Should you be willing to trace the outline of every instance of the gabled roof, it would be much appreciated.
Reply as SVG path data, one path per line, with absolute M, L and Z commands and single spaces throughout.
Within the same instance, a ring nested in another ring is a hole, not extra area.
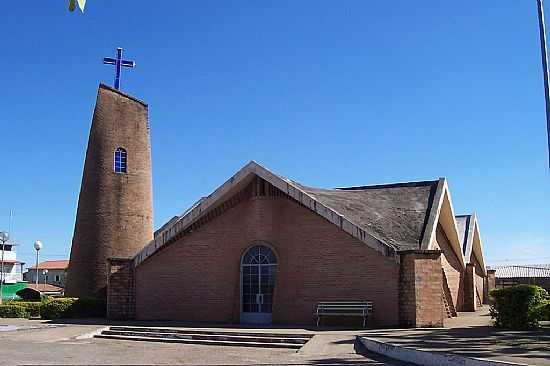
M 477 216 L 474 212 L 473 214 L 463 215 L 459 215 L 455 217 L 459 231 L 465 263 L 469 263 L 473 254 L 484 272 L 485 273 L 486 271 L 481 240 Z
M 459 231 L 455 216 L 448 184 L 446 178 L 441 178 L 438 183 L 433 203 L 426 228 L 426 232 L 421 245 L 421 249 L 427 250 L 434 249 L 436 238 L 436 232 L 439 224 L 450 242 L 451 248 L 459 260 L 463 268 L 466 266 L 462 249 Z
M 430 209 L 433 202 L 438 180 L 417 182 L 332 189 L 322 189 L 299 186 L 306 192 L 318 201 L 332 208 L 340 214 L 354 222 L 380 240 L 400 250 L 406 250 L 419 249 L 427 223 Z
M 155 238 L 134 257 L 136 266 L 155 253 L 215 207 L 241 190 L 257 176 L 268 182 L 304 206 L 385 256 L 399 260 L 397 252 L 401 250 L 420 249 L 427 235 L 432 235 L 432 230 L 427 230 L 429 219 L 434 217 L 434 204 L 437 200 L 437 192 L 444 179 L 429 181 L 331 189 L 322 189 L 307 187 L 270 171 L 252 160 L 207 197 L 203 197 L 181 215 L 173 218 L 155 233 Z
M 53 269 L 51 270 L 58 269 L 64 269 L 68 268 L 69 260 L 51 260 L 49 261 L 45 261 L 38 264 L 38 269 Z M 36 265 L 29 267 L 29 269 L 36 269 Z

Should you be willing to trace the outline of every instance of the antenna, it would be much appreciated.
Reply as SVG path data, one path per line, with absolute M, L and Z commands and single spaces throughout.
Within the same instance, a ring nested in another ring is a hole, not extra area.
M 13 221 L 13 216 L 14 212 L 13 209 L 10 209 L 9 220 L 8 228 L 8 232 L 10 235 L 10 236 L 12 235 Z

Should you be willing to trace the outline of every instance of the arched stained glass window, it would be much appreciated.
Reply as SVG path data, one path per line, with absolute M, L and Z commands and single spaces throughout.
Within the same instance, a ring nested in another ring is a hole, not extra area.
M 115 173 L 127 173 L 127 153 L 125 149 L 120 147 L 115 150 L 114 163 L 114 169 Z

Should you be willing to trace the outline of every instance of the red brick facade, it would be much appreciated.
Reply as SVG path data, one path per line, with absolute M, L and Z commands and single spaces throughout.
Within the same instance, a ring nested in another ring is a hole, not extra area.
M 418 250 L 414 251 L 401 252 L 400 285 L 399 309 L 400 323 L 403 326 L 420 327 L 443 327 L 443 322 L 442 279 L 441 262 L 441 252 L 437 250 L 424 251 Z
M 477 304 L 481 304 L 485 303 L 485 275 L 481 266 L 479 262 L 472 252 L 472 259 L 471 263 L 473 263 L 475 267 L 475 280 L 476 288 Z
M 492 269 L 488 269 L 487 272 L 487 276 L 485 279 L 484 287 L 485 295 L 485 303 L 488 304 L 491 302 L 490 293 L 490 291 L 496 288 L 496 280 L 495 273 L 496 275 L 496 270 Z
M 371 326 L 390 326 L 398 324 L 399 264 L 393 259 L 385 257 L 304 207 L 283 196 L 257 196 L 246 199 L 205 225 L 186 235 L 154 255 L 136 268 L 136 315 L 138 319 L 167 319 L 176 320 L 238 323 L 240 315 L 240 258 L 249 246 L 259 242 L 264 243 L 272 247 L 278 258 L 278 265 L 273 307 L 273 322 L 291 324 L 315 324 L 314 310 L 316 303 L 322 301 L 350 301 L 373 300 L 375 309 Z
M 462 311 L 475 311 L 477 307 L 476 296 L 476 282 L 475 267 L 473 263 L 468 263 L 465 270 L 463 280 L 463 302 Z
M 107 300 L 107 317 L 110 319 L 135 319 L 135 281 L 133 259 L 129 258 L 108 258 L 109 270 Z
M 412 250 L 400 252 L 399 262 L 374 250 L 284 194 L 279 190 L 261 179 L 255 179 L 246 187 L 219 205 L 171 242 L 134 268 L 134 262 L 111 260 L 109 287 L 109 316 L 113 318 L 135 318 L 145 320 L 168 320 L 239 323 L 241 314 L 241 258 L 248 248 L 259 243 L 271 247 L 278 259 L 272 318 L 274 324 L 315 324 L 314 310 L 316 303 L 326 301 L 353 301 L 370 300 L 374 302 L 374 315 L 368 326 L 375 327 L 393 326 L 440 327 L 447 312 L 443 296 L 461 311 L 467 298 L 470 305 L 475 297 L 476 276 L 474 263 L 468 266 L 469 272 L 462 270 L 460 260 L 454 252 L 441 226 L 437 227 L 435 245 L 442 250 Z
M 458 311 L 462 310 L 463 301 L 462 296 L 463 292 L 461 288 L 462 284 L 462 275 L 464 267 L 460 260 L 452 248 L 449 240 L 442 227 L 438 224 L 436 231 L 436 240 L 435 247 L 442 251 L 441 262 L 442 266 L 453 303 L 454 307 Z

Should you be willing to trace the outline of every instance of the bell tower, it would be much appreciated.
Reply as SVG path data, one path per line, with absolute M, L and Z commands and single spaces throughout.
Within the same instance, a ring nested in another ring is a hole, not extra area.
M 107 259 L 111 257 L 131 257 L 153 239 L 151 155 L 147 104 L 114 88 L 100 84 L 90 131 L 84 167 L 68 270 L 66 294 L 70 296 L 79 297 L 87 296 L 105 298 L 108 272 Z

